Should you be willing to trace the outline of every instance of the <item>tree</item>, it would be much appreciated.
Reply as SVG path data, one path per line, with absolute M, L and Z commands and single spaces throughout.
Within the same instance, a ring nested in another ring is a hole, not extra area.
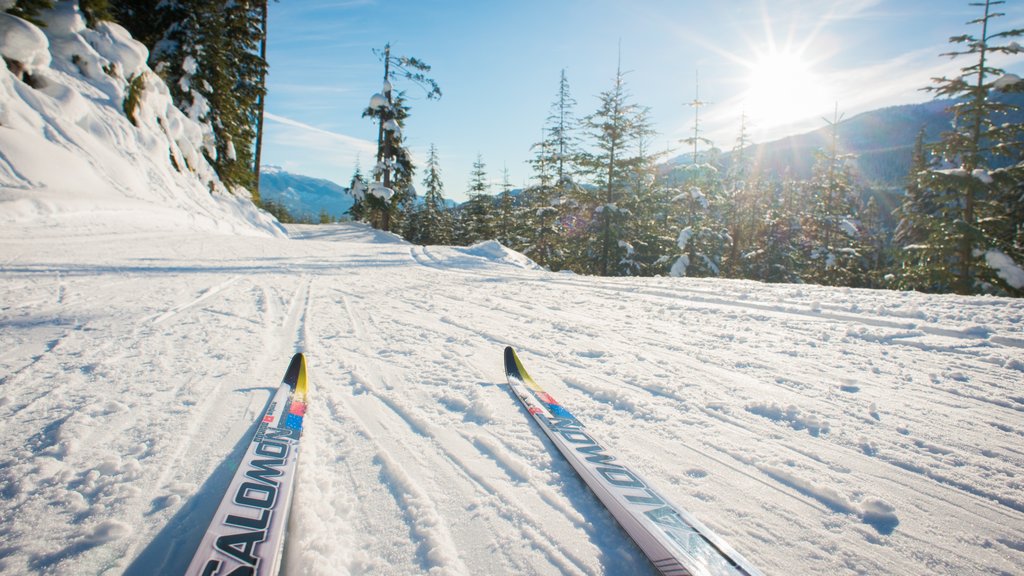
M 993 97 L 998 89 L 1019 90 L 1020 80 L 1008 80 L 1005 71 L 991 65 L 993 54 L 1020 54 L 1020 45 L 1006 40 L 1024 35 L 1024 28 L 992 33 L 992 20 L 1005 15 L 991 9 L 1005 2 L 987 0 L 969 4 L 981 8 L 982 15 L 966 24 L 981 26 L 981 35 L 965 34 L 951 37 L 949 42 L 964 47 L 944 54 L 952 58 L 971 57 L 970 63 L 960 68 L 958 75 L 933 78 L 934 86 L 924 88 L 940 97 L 955 99 L 951 109 L 954 115 L 953 126 L 932 149 L 939 164 L 922 171 L 918 176 L 917 185 L 930 192 L 917 195 L 916 200 L 934 205 L 911 206 L 903 212 L 912 212 L 919 218 L 914 227 L 925 236 L 917 253 L 933 269 L 931 289 L 968 294 L 999 286 L 1004 292 L 1020 295 L 1024 285 L 1019 277 L 1024 256 L 1019 235 L 1021 204 L 1020 190 L 1024 181 L 1024 167 L 1021 163 L 1024 125 L 1000 121 L 1003 114 L 1017 108 Z
M 263 132 L 266 94 L 266 66 L 260 74 L 259 91 L 257 106 L 257 119 L 256 124 L 253 168 L 255 181 L 254 192 L 258 198 L 259 192 L 259 181 L 261 165 Z M 260 14 L 260 28 L 259 57 L 261 61 L 266 62 L 268 30 L 268 0 L 258 0 L 257 4 Z
M 253 0 L 212 3 L 195 0 L 158 1 L 154 0 L 120 0 L 110 3 L 112 15 L 150 49 L 149 66 L 162 77 L 170 89 L 175 105 L 205 128 L 203 152 L 225 184 L 255 189 L 256 176 L 252 169 L 252 153 L 258 101 L 264 92 L 263 81 L 267 62 L 256 52 L 262 37 L 259 9 Z M 91 0 L 90 4 L 102 5 L 102 0 Z
M 701 136 L 699 110 L 708 103 L 699 99 L 699 77 L 694 100 L 689 104 L 695 109 L 694 131 L 692 136 L 683 141 L 693 146 L 692 163 L 675 175 L 680 184 L 676 187 L 672 205 L 673 218 L 679 231 L 676 237 L 677 254 L 669 271 L 672 276 L 719 276 L 729 240 L 728 232 L 723 225 L 724 192 L 721 171 L 718 165 L 718 150 L 713 146 L 713 142 Z M 697 149 L 701 143 L 710 147 L 702 160 Z
M 459 244 L 467 245 L 486 240 L 494 239 L 494 198 L 488 193 L 489 189 L 485 164 L 482 157 L 479 153 L 473 165 L 468 193 L 469 199 L 460 209 L 458 228 L 456 232 L 456 239 Z
M 805 219 L 804 231 L 806 235 L 808 252 L 805 256 L 810 265 L 805 279 L 827 285 L 850 285 L 859 273 L 860 256 L 857 243 L 861 234 L 857 225 L 856 200 L 854 196 L 853 179 L 848 163 L 849 155 L 839 153 L 838 132 L 841 118 L 837 107 L 833 120 L 828 121 L 831 139 L 829 149 L 817 151 L 812 177 L 808 185 L 811 204 Z
M 452 225 L 450 215 L 443 196 L 443 186 L 436 146 L 431 144 L 426 166 L 426 175 L 423 182 L 426 191 L 424 197 L 420 218 L 421 235 L 419 240 L 425 244 L 447 244 L 451 242 Z
M 604 276 L 609 275 L 614 269 L 616 254 L 626 249 L 619 244 L 628 212 L 619 205 L 623 198 L 624 190 L 628 183 L 628 175 L 639 164 L 636 156 L 629 156 L 641 133 L 648 128 L 643 121 L 646 117 L 642 108 L 629 102 L 629 95 L 626 89 L 625 77 L 619 64 L 612 88 L 599 95 L 600 104 L 598 110 L 584 119 L 584 126 L 593 139 L 596 151 L 582 155 L 581 164 L 598 186 L 593 193 L 585 194 L 595 216 L 589 236 L 580 236 L 589 248 L 597 244 L 597 250 L 588 249 L 584 266 L 586 270 Z
M 536 156 L 530 161 L 538 183 L 523 191 L 521 200 L 525 208 L 523 218 L 525 236 L 522 250 L 537 262 L 554 270 L 562 269 L 567 263 L 568 255 L 565 241 L 566 233 L 563 223 L 574 218 L 572 212 L 577 205 L 572 199 L 580 193 L 576 180 L 580 170 L 578 165 L 580 141 L 577 135 L 578 123 L 575 114 L 576 101 L 572 97 L 564 68 L 560 76 L 558 93 L 552 105 L 544 127 L 542 140 L 533 146 Z
M 391 229 L 391 221 L 400 206 L 410 198 L 409 189 L 412 183 L 413 169 L 410 153 L 405 146 L 403 132 L 405 121 L 409 114 L 409 107 L 405 105 L 403 92 L 394 90 L 393 82 L 401 78 L 412 82 L 425 90 L 429 100 L 441 98 L 440 88 L 435 81 L 425 75 L 432 67 L 417 59 L 409 57 L 396 57 L 391 55 L 390 44 L 386 44 L 384 50 L 378 53 L 384 65 L 383 84 L 382 92 L 373 95 L 368 108 L 364 111 L 363 116 L 376 119 L 378 124 L 378 140 L 374 178 L 367 191 L 370 207 L 375 216 L 371 222 L 374 226 L 386 231 Z
M 503 170 L 502 189 L 498 200 L 495 227 L 496 239 L 504 245 L 513 248 L 518 248 L 519 240 L 518 212 L 515 198 L 512 194 L 512 185 L 509 179 L 509 173 L 506 166 Z
M 641 107 L 637 120 L 636 157 L 627 176 L 628 185 L 625 190 L 622 206 L 628 211 L 629 217 L 625 223 L 620 245 L 626 251 L 618 263 L 618 273 L 625 275 L 649 276 L 664 271 L 667 260 L 664 256 L 671 250 L 672 239 L 669 233 L 669 202 L 670 190 L 658 182 L 656 165 L 659 155 L 650 152 L 651 140 L 655 133 L 650 127 L 649 110 Z

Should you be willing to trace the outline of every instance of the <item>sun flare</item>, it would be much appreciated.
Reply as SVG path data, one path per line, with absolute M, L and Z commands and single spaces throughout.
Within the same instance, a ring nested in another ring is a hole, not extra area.
M 811 66 L 801 54 L 791 51 L 771 51 L 759 55 L 749 64 L 750 72 L 746 82 L 748 86 L 743 102 L 745 111 L 754 123 L 764 128 L 792 123 L 829 109 L 828 98 L 821 78 L 813 71 Z

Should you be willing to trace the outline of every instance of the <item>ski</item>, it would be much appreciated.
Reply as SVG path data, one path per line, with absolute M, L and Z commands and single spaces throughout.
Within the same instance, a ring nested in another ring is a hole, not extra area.
M 761 572 L 754 568 L 726 543 L 683 509 L 671 503 L 657 492 L 651 485 L 609 453 L 608 448 L 588 433 L 582 423 L 537 384 L 526 371 L 512 347 L 505 348 L 504 362 L 507 379 L 514 393 L 551 441 L 660 573 L 677 576 L 760 576 Z
M 294 486 L 299 445 L 306 406 L 307 387 L 305 358 L 302 353 L 296 353 L 291 360 L 282 382 L 262 415 L 259 425 L 206 533 L 195 554 L 186 574 L 200 576 L 250 576 L 276 575 L 280 568 L 286 529 Z

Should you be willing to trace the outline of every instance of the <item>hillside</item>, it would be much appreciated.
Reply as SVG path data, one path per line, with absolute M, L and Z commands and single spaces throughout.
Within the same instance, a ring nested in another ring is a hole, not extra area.
M 62 2 L 44 15 L 45 29 L 5 13 L 0 13 L 0 49 L 6 65 L 0 67 L 0 207 L 0 223 L 35 221 L 41 229 L 56 224 L 66 229 L 103 230 L 115 223 L 121 230 L 192 229 L 251 235 L 283 235 L 275 219 L 253 207 L 247 190 L 226 190 L 203 155 L 205 128 L 174 107 L 167 85 L 146 65 L 147 50 L 118 25 L 104 22 L 88 30 L 74 3 Z M 137 79 L 131 120 L 126 112 L 132 78 Z
M 849 162 L 857 178 L 864 184 L 880 189 L 902 189 L 909 171 L 914 143 L 919 133 L 923 128 L 926 143 L 937 142 L 943 132 L 949 129 L 952 119 L 949 101 L 934 100 L 923 103 L 888 107 L 859 114 L 841 120 L 839 124 L 839 143 L 841 153 L 853 155 Z M 810 132 L 752 146 L 746 153 L 750 157 L 756 158 L 761 169 L 770 175 L 779 176 L 789 169 L 793 178 L 802 179 L 810 178 L 814 164 L 816 151 L 828 148 L 831 144 L 831 130 L 822 120 L 823 127 Z M 683 154 L 666 162 L 665 170 L 692 162 L 692 154 Z M 1003 94 L 1000 99 L 1024 107 L 1024 94 Z M 732 152 L 726 151 L 720 154 L 720 161 L 727 167 L 732 159 Z M 1009 121 L 1024 122 L 1024 111 L 1010 115 Z
M 260 195 L 262 201 L 272 201 L 283 205 L 295 219 L 311 219 L 317 222 L 321 213 L 326 213 L 336 220 L 347 216 L 348 211 L 354 203 L 353 197 L 349 194 L 347 189 L 331 181 L 287 172 L 279 167 L 262 166 L 260 178 Z

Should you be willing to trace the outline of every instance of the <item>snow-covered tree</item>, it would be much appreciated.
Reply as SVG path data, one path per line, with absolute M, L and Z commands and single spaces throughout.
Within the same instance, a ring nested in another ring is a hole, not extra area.
M 468 193 L 470 199 L 462 205 L 459 211 L 456 229 L 456 243 L 466 245 L 496 238 L 494 228 L 495 214 L 494 197 L 489 194 L 489 184 L 485 164 L 482 157 L 479 153 L 473 165 Z
M 421 231 L 419 241 L 424 244 L 447 244 L 451 242 L 452 226 L 451 217 L 443 195 L 443 184 L 436 145 L 431 144 L 425 169 L 426 173 L 423 182 L 425 192 L 422 206 L 419 214 L 419 224 Z
M 620 240 L 620 246 L 624 251 L 616 267 L 619 274 L 648 276 L 665 272 L 667 268 L 665 256 L 671 249 L 673 239 L 669 231 L 671 225 L 669 214 L 671 190 L 660 184 L 657 179 L 658 171 L 656 163 L 660 155 L 651 152 L 651 140 L 655 133 L 651 127 L 648 109 L 641 109 L 637 121 L 636 158 L 627 176 L 628 184 L 625 189 L 622 205 L 628 212 L 629 217 L 624 224 L 623 236 Z
M 829 285 L 851 285 L 853 279 L 860 274 L 861 259 L 858 251 L 860 234 L 853 178 L 849 165 L 850 156 L 841 152 L 839 145 L 839 127 L 841 118 L 837 109 L 833 120 L 828 122 L 830 130 L 829 149 L 817 151 L 812 177 L 806 189 L 809 194 L 809 210 L 805 213 L 804 230 L 807 252 L 804 256 L 807 266 L 804 279 L 817 283 Z
M 581 156 L 582 167 L 595 185 L 592 191 L 581 191 L 581 196 L 593 212 L 588 234 L 579 236 L 586 247 L 581 264 L 585 271 L 605 276 L 615 273 L 619 256 L 629 250 L 621 244 L 624 225 L 629 216 L 628 210 L 621 205 L 629 183 L 629 175 L 635 172 L 638 161 L 634 148 L 640 135 L 646 128 L 644 108 L 629 101 L 630 96 L 626 88 L 625 77 L 620 64 L 617 68 L 612 88 L 598 95 L 600 103 L 598 110 L 585 118 L 584 125 L 593 141 L 594 150 Z
M 150 65 L 168 84 L 176 106 L 206 128 L 203 152 L 225 184 L 255 189 L 256 176 L 253 170 L 253 149 L 259 102 L 265 90 L 263 83 L 267 64 L 258 51 L 264 35 L 260 2 L 239 0 L 222 3 L 212 3 L 199 0 L 109 0 L 109 13 L 150 49 Z M 103 0 L 90 0 L 90 11 L 103 15 Z
M 933 78 L 934 85 L 926 88 L 940 97 L 953 99 L 954 125 L 931 150 L 936 156 L 935 164 L 918 173 L 916 185 L 924 192 L 909 194 L 902 212 L 914 220 L 903 225 L 904 230 L 911 228 L 921 237 L 904 249 L 916 257 L 909 265 L 915 278 L 927 280 L 927 284 L 904 283 L 922 289 L 970 294 L 998 287 L 1009 294 L 1024 295 L 1024 247 L 1021 243 L 1021 190 L 1024 185 L 1024 125 L 1006 121 L 1006 113 L 1017 108 L 996 97 L 1001 90 L 1021 90 L 1020 79 L 993 65 L 994 55 L 1020 55 L 1022 47 L 1011 39 L 1024 35 L 1024 28 L 993 32 L 993 20 L 1005 14 L 992 10 L 1003 1 L 986 0 L 970 4 L 979 8 L 982 15 L 966 24 L 980 27 L 980 34 L 963 34 L 949 38 L 959 48 L 942 55 L 953 58 L 968 57 L 968 62 L 956 75 Z
M 372 225 L 384 230 L 391 230 L 392 222 L 400 207 L 409 201 L 414 169 L 408 149 L 404 146 L 404 135 L 405 121 L 409 114 L 409 107 L 405 105 L 403 93 L 395 90 L 394 83 L 400 79 L 409 81 L 423 88 L 428 99 L 441 98 L 441 92 L 437 83 L 425 75 L 432 68 L 417 58 L 391 56 L 390 44 L 386 44 L 384 50 L 378 53 L 384 65 L 383 83 L 381 92 L 373 94 L 363 116 L 375 119 L 378 125 L 378 140 L 376 162 L 373 172 L 374 179 L 368 187 L 366 200 L 370 211 Z
M 512 185 L 509 179 L 509 173 L 506 166 L 503 170 L 502 190 L 498 197 L 495 226 L 495 238 L 504 245 L 517 249 L 521 247 L 519 208 L 516 203 L 516 199 L 512 194 Z
M 741 257 L 745 277 L 770 282 L 792 283 L 802 281 L 800 276 L 803 263 L 800 258 L 802 240 L 801 213 L 804 204 L 803 183 L 792 178 L 787 171 L 779 182 L 767 183 L 761 182 L 759 186 L 765 193 L 767 201 L 756 232 L 751 235 L 751 240 L 744 249 Z
M 573 218 L 573 210 L 578 205 L 574 200 L 579 191 L 577 180 L 579 173 L 578 161 L 580 152 L 579 123 L 575 115 L 576 100 L 572 96 L 564 68 L 561 72 L 558 92 L 545 123 L 542 140 L 533 146 L 535 157 L 529 161 L 533 167 L 537 184 L 524 191 L 522 197 L 524 208 L 523 216 L 525 237 L 522 251 L 541 264 L 555 270 L 565 267 L 567 258 L 566 234 L 562 223 Z

